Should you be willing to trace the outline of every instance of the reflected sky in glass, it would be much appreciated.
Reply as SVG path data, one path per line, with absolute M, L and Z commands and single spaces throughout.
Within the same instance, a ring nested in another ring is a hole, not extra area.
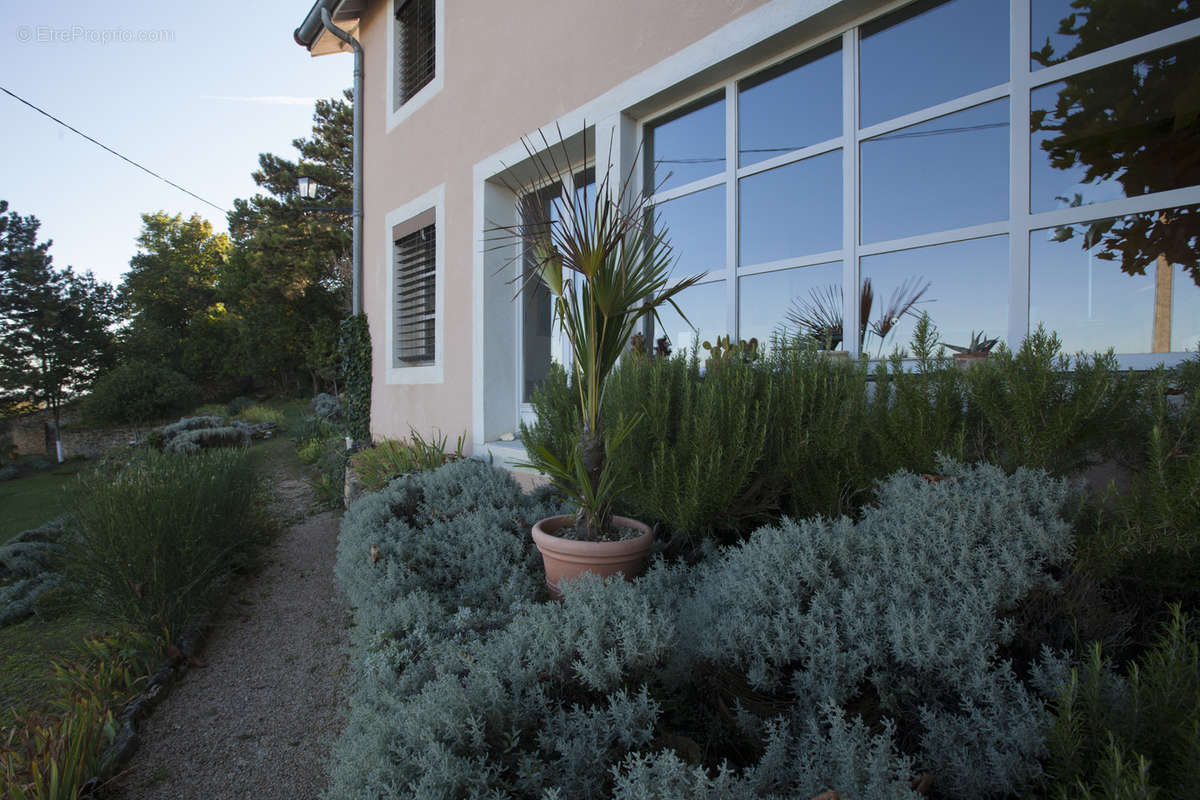
M 1102 222 L 1097 228 L 1085 224 L 1031 231 L 1030 244 L 1030 329 L 1041 323 L 1058 334 L 1066 351 L 1102 352 L 1110 347 L 1120 353 L 1141 353 L 1194 350 L 1200 343 L 1200 287 L 1187 271 L 1176 265 L 1171 267 L 1169 282 L 1157 287 L 1158 280 L 1167 276 L 1158 274 L 1158 258 L 1147 253 L 1126 260 L 1116 245 L 1120 240 L 1120 231 L 1137 222 L 1132 216 Z M 1161 335 L 1155 346 L 1156 312 Z
M 691 349 L 696 339 L 713 341 L 728 332 L 727 315 L 728 300 L 727 295 L 727 282 L 723 280 L 694 286 L 675 296 L 677 304 L 686 316 L 686 321 L 668 304 L 658 310 L 662 323 L 661 327 L 657 327 L 653 338 L 658 339 L 665 333 L 669 336 L 673 353 L 679 353 L 685 348 Z
M 739 166 L 745 166 L 840 136 L 842 132 L 842 53 L 838 39 L 739 82 L 738 119 Z
M 1031 212 L 1036 213 L 1066 206 L 1082 205 L 1200 184 L 1200 125 L 1194 116 L 1185 121 L 1178 114 L 1196 111 L 1196 100 L 1187 100 L 1187 93 L 1200 91 L 1200 43 L 1192 40 L 1145 56 L 1109 65 L 1031 91 Z
M 862 242 L 876 242 L 1007 219 L 1009 179 L 1009 101 L 1005 98 L 870 139 L 861 144 Z
M 786 324 L 786 313 L 793 303 L 806 301 L 813 290 L 833 285 L 840 287 L 842 283 L 842 261 L 747 276 L 739 278 L 740 305 L 739 314 L 739 338 L 749 341 L 752 337 L 758 339 L 761 351 L 767 351 L 773 334 L 785 327 L 784 337 L 789 338 L 799 333 L 794 327 Z
M 984 331 L 989 337 L 1005 338 L 1007 334 L 1009 282 L 1009 249 L 1007 236 L 997 236 L 865 257 L 861 261 L 861 277 L 871 279 L 875 298 L 871 321 L 882 319 L 890 299 L 907 280 L 910 286 L 917 280 L 931 283 L 915 310 L 916 316 L 905 316 L 883 345 L 882 354 L 887 355 L 897 345 L 908 349 L 915 323 L 921 312 L 928 312 L 939 331 L 940 340 L 946 344 L 967 345 L 972 332 Z M 863 349 L 875 358 L 880 348 L 880 339 L 868 332 Z
M 1176 0 L 1145 0 L 1138 2 L 1095 0 L 1087 5 L 1102 9 L 1104 13 L 1094 18 L 1103 24 L 1094 24 L 1088 8 L 1071 8 L 1072 0 L 1031 0 L 1031 69 L 1035 70 L 1089 53 L 1200 17 L 1200 3 L 1194 1 L 1184 4 Z M 1072 15 L 1076 18 L 1067 27 L 1073 33 L 1059 34 L 1060 23 Z
M 665 231 L 676 260 L 672 273 L 676 279 L 707 271 L 725 269 L 725 185 L 715 187 L 694 193 L 654 206 L 656 217 L 656 231 Z
M 649 166 L 647 184 L 652 191 L 662 191 L 725 171 L 725 100 L 721 93 L 683 111 L 670 115 L 663 121 L 646 128 L 646 159 Z
M 865 127 L 1005 82 L 1009 79 L 1009 3 L 993 0 L 951 0 L 947 2 L 930 2 L 926 0 L 911 5 L 862 26 L 860 52 L 860 126 Z
M 739 208 L 740 222 L 740 262 L 743 266 L 841 249 L 842 243 L 842 152 L 838 150 L 741 179 Z

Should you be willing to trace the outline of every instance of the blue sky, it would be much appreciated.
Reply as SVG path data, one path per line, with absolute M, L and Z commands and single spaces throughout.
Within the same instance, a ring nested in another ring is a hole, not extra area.
M 349 54 L 313 58 L 292 40 L 292 32 L 310 8 L 308 0 L 188 3 L 136 2 L 101 4 L 52 0 L 35 4 L 0 3 L 0 84 L 105 144 L 223 208 L 231 208 L 234 198 L 251 196 L 258 190 L 250 177 L 261 151 L 296 158 L 291 139 L 310 134 L 314 99 L 335 96 L 352 83 L 352 58 Z M 14 211 L 40 219 L 42 239 L 53 239 L 54 264 L 92 270 L 103 280 L 118 281 L 135 251 L 143 212 L 198 213 L 225 231 L 224 214 L 132 167 L 11 98 L 0 93 L 0 195 Z

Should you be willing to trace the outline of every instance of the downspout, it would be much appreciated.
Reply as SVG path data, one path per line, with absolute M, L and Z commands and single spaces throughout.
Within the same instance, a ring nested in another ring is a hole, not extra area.
M 353 93 L 353 220 L 352 247 L 352 314 L 357 315 L 362 313 L 362 253 L 363 231 L 363 174 L 362 170 L 363 154 L 363 49 L 356 39 L 333 23 L 328 8 L 321 7 L 321 21 L 329 32 L 352 48 L 354 54 Z

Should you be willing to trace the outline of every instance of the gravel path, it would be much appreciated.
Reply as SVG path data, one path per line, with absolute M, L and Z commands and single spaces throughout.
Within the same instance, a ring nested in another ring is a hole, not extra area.
M 341 687 L 347 648 L 348 610 L 332 576 L 340 514 L 326 511 L 296 522 L 265 551 L 266 566 L 237 589 L 211 632 L 202 655 L 207 667 L 192 669 L 143 726 L 142 746 L 115 787 L 114 795 L 129 800 L 243 798 L 301 800 L 318 797 L 327 785 L 329 752 L 345 720 Z M 276 508 L 285 518 L 308 506 L 308 489 L 303 482 L 282 475 L 275 477 Z

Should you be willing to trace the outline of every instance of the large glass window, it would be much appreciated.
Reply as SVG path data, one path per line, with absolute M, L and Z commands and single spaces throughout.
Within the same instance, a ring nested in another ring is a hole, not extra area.
M 842 132 L 842 59 L 840 40 L 835 40 L 740 82 L 738 98 L 738 166 L 749 165 L 838 137 Z
M 878 136 L 862 143 L 862 242 L 873 242 L 1003 220 L 1008 216 L 1009 194 L 1009 110 L 1006 98 Z
M 727 284 L 724 280 L 691 286 L 676 296 L 676 303 L 686 319 L 668 305 L 659 309 L 660 323 L 655 326 L 654 338 L 668 337 L 670 347 L 677 352 L 684 348 L 691 349 L 699 342 L 706 340 L 712 341 L 728 332 L 727 313 Z
M 1009 11 L 1006 3 L 989 0 L 922 0 L 861 26 L 860 124 L 865 127 L 1006 82 L 1009 77 Z
M 654 206 L 656 230 L 665 231 L 676 260 L 672 274 L 677 278 L 724 268 L 726 233 L 725 187 L 723 185 L 693 193 Z
M 838 150 L 743 178 L 740 183 L 739 224 L 740 264 L 744 266 L 840 249 L 842 244 L 842 152 Z
M 865 328 L 864 351 L 873 356 L 885 355 L 898 345 L 906 346 L 910 340 L 915 322 L 922 313 L 928 313 L 935 324 L 944 344 L 967 345 L 973 332 L 984 332 L 990 337 L 1004 338 L 1008 324 L 1009 253 L 1007 236 L 997 236 L 863 257 L 861 267 L 863 280 L 870 282 L 873 299 Z
M 723 172 L 725 168 L 725 99 L 718 94 L 674 113 L 647 127 L 645 137 L 646 163 L 646 185 L 655 191 L 662 191 Z
M 1036 212 L 1152 193 L 1200 183 L 1200 44 L 1194 40 L 1096 69 L 1035 89 L 1031 95 L 1031 211 Z
M 1195 350 L 1200 343 L 1200 226 L 1200 207 L 1192 206 L 1032 231 L 1030 239 L 1030 323 L 1057 332 L 1067 351 L 1103 351 L 1110 347 L 1121 353 L 1157 353 Z
M 836 350 L 841 338 L 843 262 L 830 263 L 745 276 L 739 279 L 740 304 L 739 309 L 739 337 L 746 340 L 757 339 L 763 352 L 768 351 L 773 337 L 789 340 L 797 336 L 811 336 L 821 342 L 821 346 Z
M 646 176 L 656 214 L 680 258 L 673 277 L 704 273 L 713 281 L 684 294 L 690 326 L 671 314 L 662 324 L 676 346 L 690 342 L 694 326 L 707 339 L 726 332 L 766 344 L 773 332 L 806 333 L 818 341 L 877 356 L 909 343 L 918 314 L 928 311 L 945 344 L 965 345 L 974 332 L 1018 344 L 1034 324 L 1058 331 L 1068 350 L 1116 348 L 1131 366 L 1153 363 L 1135 354 L 1186 351 L 1200 344 L 1200 38 L 1195 32 L 1200 3 L 1168 0 L 917 0 L 846 31 L 827 31 L 806 50 L 731 76 L 696 102 L 646 123 Z M 1030 51 L 1010 47 L 1012 19 L 1030 13 Z M 857 103 L 857 126 L 846 121 Z M 842 291 L 851 276 L 858 291 Z
M 534 391 L 545 379 L 552 364 L 566 365 L 567 344 L 559 330 L 550 292 L 540 280 L 529 277 L 536 264 L 532 254 L 527 249 L 522 255 L 522 277 L 520 281 L 521 342 L 521 403 L 531 402 Z M 531 220 L 557 221 L 563 213 L 563 191 L 573 191 L 575 205 L 585 204 L 590 207 L 595 197 L 594 169 L 590 168 L 570 176 L 569 187 L 559 183 L 526 194 L 521 201 L 522 224 L 527 233 L 535 233 Z
M 1087 54 L 1200 17 L 1200 3 L 1177 0 L 1082 0 L 1031 0 L 1031 68 L 1036 70 Z

